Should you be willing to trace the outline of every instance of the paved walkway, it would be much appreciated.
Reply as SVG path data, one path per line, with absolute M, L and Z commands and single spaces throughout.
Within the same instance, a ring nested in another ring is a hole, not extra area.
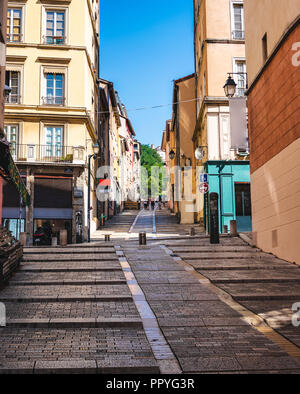
M 200 228 L 196 227 L 197 237 L 187 236 L 191 226 L 180 226 L 173 215 L 157 210 L 154 216 L 152 211 L 130 212 L 118 216 L 103 230 L 93 235 L 93 242 L 89 245 L 76 245 L 63 248 L 27 248 L 20 268 L 0 294 L 0 301 L 5 303 L 7 314 L 7 326 L 0 329 L 0 372 L 57 373 L 61 372 L 110 373 L 273 373 L 300 373 L 300 327 L 291 326 L 292 304 L 300 300 L 300 271 L 298 266 L 285 262 L 251 247 L 241 239 L 221 236 L 220 245 L 209 245 L 209 239 Z M 139 231 L 147 231 L 148 245 L 140 248 L 136 237 Z M 112 234 L 112 242 L 103 243 L 103 235 L 108 232 Z

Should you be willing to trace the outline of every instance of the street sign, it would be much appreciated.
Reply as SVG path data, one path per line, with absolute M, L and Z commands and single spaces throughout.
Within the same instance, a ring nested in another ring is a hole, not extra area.
M 204 194 L 208 193 L 209 189 L 209 187 L 208 183 L 201 183 L 199 187 L 199 189 L 200 193 Z
M 200 182 L 203 183 L 207 183 L 208 181 L 208 174 L 204 173 L 206 174 L 200 174 Z
M 99 185 L 102 187 L 107 186 L 111 186 L 111 182 L 109 178 L 104 178 L 106 179 L 100 179 L 99 181 Z

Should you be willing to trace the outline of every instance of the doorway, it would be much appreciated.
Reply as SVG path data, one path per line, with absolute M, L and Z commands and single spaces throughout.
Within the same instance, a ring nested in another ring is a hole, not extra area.
M 251 198 L 250 183 L 235 183 L 235 196 L 236 214 L 237 228 L 238 232 L 252 232 L 251 209 Z

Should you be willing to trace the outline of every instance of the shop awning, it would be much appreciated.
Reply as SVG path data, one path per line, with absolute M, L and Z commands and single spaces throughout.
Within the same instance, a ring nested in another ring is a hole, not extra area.
M 23 199 L 25 205 L 30 206 L 30 196 L 22 180 L 19 172 L 10 153 L 9 148 L 7 141 L 0 140 L 0 174 L 3 178 L 9 182 L 13 183 L 16 187 L 20 195 Z

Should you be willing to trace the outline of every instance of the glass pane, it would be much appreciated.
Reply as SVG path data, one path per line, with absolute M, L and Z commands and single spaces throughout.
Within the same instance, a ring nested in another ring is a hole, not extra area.
M 49 12 L 49 11 L 46 13 L 47 17 L 47 22 L 49 20 L 50 22 L 50 20 L 54 21 L 54 12 Z

